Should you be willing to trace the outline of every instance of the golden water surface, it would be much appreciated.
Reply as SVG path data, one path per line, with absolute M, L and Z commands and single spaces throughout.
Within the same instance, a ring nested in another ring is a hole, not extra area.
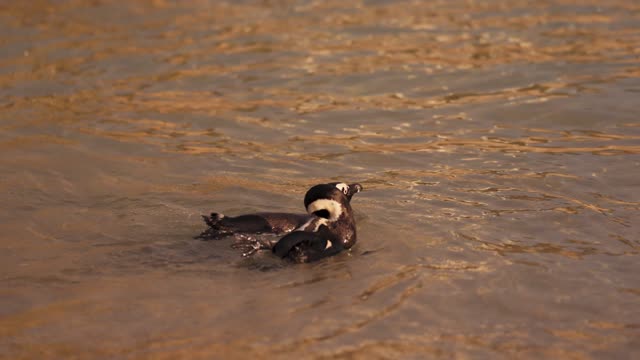
M 491 1 L 287 1 L 31 1 L 0 2 L 0 359 L 176 359 L 247 358 L 640 359 L 640 2 L 623 0 Z M 310 265 L 286 265 L 265 252 L 246 259 L 226 240 L 207 242 L 191 239 L 204 228 L 199 215 L 213 210 L 231 214 L 266 210 L 303 212 L 302 197 L 310 185 L 337 180 L 362 183 L 366 190 L 353 198 L 360 242 L 349 252 Z

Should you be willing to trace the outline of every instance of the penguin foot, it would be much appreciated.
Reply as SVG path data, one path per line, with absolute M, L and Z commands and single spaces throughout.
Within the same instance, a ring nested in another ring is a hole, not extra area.
M 222 228 L 219 223 L 225 216 L 222 214 L 213 212 L 209 216 L 201 215 L 204 221 L 209 227 L 198 235 L 194 237 L 194 239 L 209 240 L 218 240 L 231 234 L 230 232 Z
M 214 228 L 218 227 L 218 222 L 224 218 L 224 214 L 217 213 L 214 212 L 209 215 L 210 216 L 202 215 L 202 217 L 205 223 L 211 227 Z

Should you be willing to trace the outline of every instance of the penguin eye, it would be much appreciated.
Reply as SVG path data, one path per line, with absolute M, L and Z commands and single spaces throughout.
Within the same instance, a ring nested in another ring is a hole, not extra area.
M 349 188 L 348 184 L 344 183 L 338 183 L 340 184 L 336 184 L 336 188 L 337 188 L 346 195 L 348 195 L 349 189 Z

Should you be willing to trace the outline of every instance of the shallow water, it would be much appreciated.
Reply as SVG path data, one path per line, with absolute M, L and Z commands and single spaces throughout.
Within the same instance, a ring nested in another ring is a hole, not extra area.
M 640 120 L 640 3 L 628 1 L 477 2 L 465 1 L 314 1 L 172 2 L 159 0 L 120 2 L 70 1 L 7 2 L 0 5 L 0 201 L 0 357 L 5 358 L 401 358 L 640 358 Z M 338 180 L 362 182 L 366 190 L 353 198 L 360 241 L 351 251 L 314 264 L 286 265 L 265 252 L 244 260 L 228 240 L 204 242 L 191 239 L 204 228 L 199 215 L 213 210 L 231 214 L 255 211 L 301 211 L 304 192 L 313 184 Z

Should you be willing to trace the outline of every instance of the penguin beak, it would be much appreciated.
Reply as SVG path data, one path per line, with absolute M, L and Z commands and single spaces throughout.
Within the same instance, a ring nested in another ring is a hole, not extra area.
M 346 196 L 350 201 L 352 197 L 352 196 L 359 192 L 363 190 L 363 186 L 357 183 L 353 183 L 355 184 L 348 184 L 349 188 L 347 193 Z

